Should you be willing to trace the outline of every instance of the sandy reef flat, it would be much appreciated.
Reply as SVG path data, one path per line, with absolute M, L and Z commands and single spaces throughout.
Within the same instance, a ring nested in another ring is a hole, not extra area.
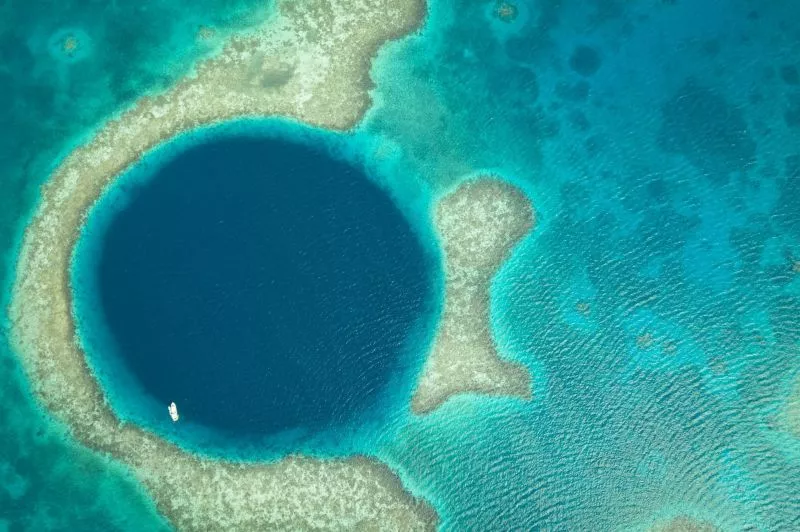
M 10 307 L 13 341 L 40 401 L 70 429 L 76 440 L 127 465 L 152 495 L 160 511 L 180 530 L 368 529 L 425 530 L 435 528 L 438 518 L 432 506 L 408 493 L 392 470 L 375 460 L 359 457 L 337 460 L 290 457 L 274 464 L 239 464 L 196 457 L 135 426 L 120 423 L 108 405 L 79 348 L 72 313 L 69 269 L 72 251 L 87 212 L 113 178 L 134 164 L 147 150 L 185 130 L 237 117 L 281 115 L 323 128 L 345 130 L 354 126 L 369 105 L 369 65 L 380 44 L 417 29 L 425 15 L 425 4 L 420 0 L 319 0 L 307 2 L 281 2 L 274 14 L 257 32 L 234 38 L 219 55 L 198 65 L 196 72 L 163 94 L 139 100 L 134 107 L 103 126 L 92 140 L 72 151 L 43 187 L 41 201 L 24 235 Z
M 415 413 L 424 414 L 433 411 L 454 395 L 467 393 L 512 396 L 528 399 L 532 396 L 530 373 L 520 364 L 503 360 L 497 351 L 490 327 L 490 286 L 492 278 L 522 238 L 533 229 L 534 213 L 530 202 L 521 190 L 506 182 L 489 176 L 467 181 L 442 198 L 435 207 L 434 224 L 443 247 L 445 278 L 445 300 L 443 313 L 435 341 L 412 400 L 412 408 Z
M 667 521 L 658 523 L 651 527 L 650 532 L 718 532 L 721 530 L 711 523 L 686 516 L 677 516 Z
M 796 438 L 800 438 L 800 376 L 798 376 L 784 407 L 785 424 L 790 434 L 791 434 Z

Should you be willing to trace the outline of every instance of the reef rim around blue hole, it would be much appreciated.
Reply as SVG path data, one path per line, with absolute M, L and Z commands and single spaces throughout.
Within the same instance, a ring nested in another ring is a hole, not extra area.
M 113 409 L 123 421 L 136 423 L 192 451 L 231 458 L 275 458 L 297 452 L 328 457 L 370 452 L 378 440 L 389 436 L 399 417 L 403 417 L 438 317 L 440 284 L 438 251 L 420 216 L 395 199 L 367 165 L 363 140 L 279 121 L 242 121 L 201 129 L 167 140 L 111 183 L 89 213 L 72 257 L 73 306 L 80 344 Z M 165 406 L 175 400 L 182 418 L 173 424 Z

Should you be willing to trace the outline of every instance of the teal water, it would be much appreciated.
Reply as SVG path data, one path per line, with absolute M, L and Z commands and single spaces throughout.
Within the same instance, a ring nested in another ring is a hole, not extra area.
M 387 437 L 369 441 L 375 454 L 397 469 L 407 484 L 434 503 L 447 530 L 623 530 L 645 526 L 655 518 L 684 513 L 713 521 L 727 530 L 800 530 L 800 441 L 777 426 L 778 409 L 800 373 L 800 279 L 791 264 L 800 258 L 800 58 L 799 6 L 790 1 L 707 0 L 622 2 L 617 0 L 517 2 L 517 18 L 509 23 L 494 17 L 495 2 L 433 1 L 423 32 L 383 49 L 373 69 L 375 105 L 352 137 L 356 151 L 381 155 L 374 163 L 399 202 L 422 215 L 431 199 L 467 174 L 491 170 L 512 179 L 532 197 L 538 216 L 536 231 L 519 247 L 493 284 L 492 319 L 500 351 L 532 368 L 535 399 L 529 403 L 464 396 L 424 419 L 401 412 L 392 418 Z M 9 251 L 2 275 L 7 282 L 14 244 L 35 200 L 36 188 L 56 159 L 116 106 L 183 73 L 199 50 L 189 47 L 193 15 L 211 25 L 235 25 L 247 6 L 223 9 L 211 3 L 181 6 L 182 17 L 169 17 L 178 4 L 155 4 L 145 13 L 112 16 L 103 8 L 64 2 L 50 24 L 40 10 L 7 3 L 0 72 L 11 82 L 1 85 L 14 105 L 3 110 L 17 133 L 0 137 L 2 242 Z M 35 408 L 13 357 L 4 351 L 2 369 L 3 488 L 0 492 L 0 515 L 10 529 L 138 529 L 163 526 L 134 485 L 87 453 L 74 450 Z M 48 37 L 63 27 L 80 27 L 98 46 L 81 62 L 59 62 L 47 52 Z M 107 45 L 101 37 L 112 22 L 126 29 L 127 39 Z M 104 79 L 124 80 L 127 89 L 110 90 Z M 124 44 L 140 50 L 123 66 Z M 174 50 L 195 50 L 176 58 Z M 65 486 L 77 494 L 65 499 Z

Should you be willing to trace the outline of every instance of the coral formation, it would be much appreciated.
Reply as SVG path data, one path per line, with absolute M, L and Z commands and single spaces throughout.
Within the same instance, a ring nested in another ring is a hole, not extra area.
M 523 365 L 500 359 L 490 328 L 490 282 L 515 245 L 533 228 L 534 216 L 530 202 L 518 188 L 497 179 L 482 178 L 466 182 L 440 200 L 436 208 L 434 221 L 443 247 L 445 278 L 445 300 L 443 314 L 434 344 L 412 400 L 412 410 L 419 414 L 431 412 L 453 395 L 466 393 L 515 396 L 530 400 L 532 395 L 530 374 Z

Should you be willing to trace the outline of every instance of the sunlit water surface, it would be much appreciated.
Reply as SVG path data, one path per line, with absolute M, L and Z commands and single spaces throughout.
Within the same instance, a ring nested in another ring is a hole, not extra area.
M 502 353 L 529 366 L 534 377 L 534 401 L 464 397 L 421 419 L 402 412 L 393 418 L 391 436 L 358 442 L 395 468 L 410 487 L 434 503 L 447 530 L 563 529 L 602 530 L 645 527 L 654 520 L 684 513 L 731 530 L 800 530 L 800 438 L 786 429 L 781 415 L 800 370 L 800 65 L 800 5 L 790 1 L 539 1 L 516 2 L 516 19 L 498 19 L 494 1 L 432 2 L 424 32 L 384 48 L 373 67 L 375 105 L 350 140 L 376 167 L 397 201 L 413 212 L 468 174 L 495 171 L 524 188 L 536 206 L 537 226 L 493 282 L 492 323 Z M 193 59 L 214 45 L 196 41 L 199 26 L 217 26 L 219 34 L 259 19 L 257 2 L 173 1 L 138 7 L 62 2 L 47 9 L 7 1 L 0 24 L 0 91 L 5 132 L 0 138 L 0 241 L 8 253 L 1 272 L 8 288 L 16 243 L 35 202 L 37 188 L 57 160 L 114 109 L 185 74 Z M 0 374 L 0 529 L 140 529 L 164 526 L 136 485 L 86 452 L 73 448 L 35 407 L 14 358 L 4 344 Z M 67 28 L 86 48 L 66 58 L 53 45 Z

